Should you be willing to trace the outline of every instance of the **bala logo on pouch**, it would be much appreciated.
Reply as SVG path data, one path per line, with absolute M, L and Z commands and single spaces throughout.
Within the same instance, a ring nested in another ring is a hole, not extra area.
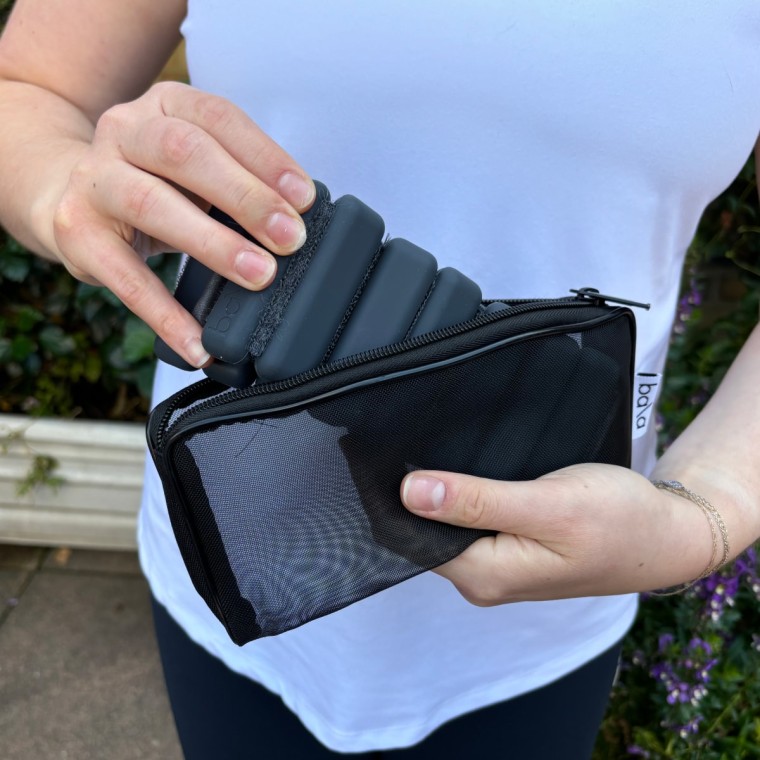
M 635 439 L 641 437 L 647 430 L 654 412 L 655 405 L 658 395 L 662 374 L 642 373 L 636 373 L 635 380 L 634 393 L 633 426 L 632 437 Z

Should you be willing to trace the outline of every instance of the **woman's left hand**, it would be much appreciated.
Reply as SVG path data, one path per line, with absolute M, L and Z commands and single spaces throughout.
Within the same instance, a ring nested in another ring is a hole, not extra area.
M 498 531 L 495 536 L 480 538 L 456 558 L 435 570 L 452 582 L 467 600 L 482 607 L 511 602 L 625 593 L 667 587 L 699 576 L 710 563 L 712 544 L 709 523 L 700 509 L 683 498 L 656 488 L 642 476 L 619 466 L 586 464 L 564 468 L 533 481 L 504 482 L 445 472 L 414 472 L 402 481 L 402 499 L 408 510 L 427 518 L 462 526 Z

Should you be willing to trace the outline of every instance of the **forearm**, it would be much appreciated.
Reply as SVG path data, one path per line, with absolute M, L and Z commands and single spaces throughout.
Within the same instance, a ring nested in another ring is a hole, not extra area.
M 128 3 L 111 0 L 68 0 L 64 3 L 53 3 L 42 0 L 17 0 L 0 39 L 0 223 L 29 248 L 42 255 L 59 258 L 52 227 L 54 211 L 69 182 L 71 171 L 91 143 L 95 123 L 108 108 L 139 97 L 151 84 L 180 39 L 179 26 L 186 11 L 186 0 L 132 0 Z
M 669 448 L 657 464 L 652 477 L 656 479 L 679 480 L 689 489 L 705 497 L 719 509 L 725 521 L 731 543 L 733 556 L 760 537 L 760 397 L 758 393 L 760 374 L 760 325 L 749 337 L 714 396 L 690 426 Z
M 58 259 L 58 252 L 53 233 L 54 210 L 68 182 L 72 168 L 90 143 L 94 128 L 89 118 L 78 108 L 63 98 L 45 89 L 32 84 L 0 79 L 0 224 L 32 251 L 48 258 Z

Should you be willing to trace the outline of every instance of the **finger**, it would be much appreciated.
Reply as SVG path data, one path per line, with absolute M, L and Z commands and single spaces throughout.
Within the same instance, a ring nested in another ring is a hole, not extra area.
M 555 535 L 561 535 L 576 517 L 574 487 L 564 483 L 559 487 L 552 479 L 529 481 L 500 481 L 453 473 L 419 471 L 407 475 L 402 484 L 402 501 L 413 512 L 424 517 L 466 527 L 500 531 L 543 540 Z
M 145 120 L 136 130 L 129 130 L 121 137 L 119 146 L 122 155 L 127 162 L 155 175 L 165 178 L 216 206 L 229 214 L 267 248 L 276 253 L 287 254 L 299 249 L 305 241 L 306 233 L 302 219 L 289 203 L 257 177 L 242 166 L 211 136 L 201 128 L 187 121 L 163 117 Z
M 484 537 L 476 541 L 455 559 L 435 569 L 437 573 L 450 580 L 467 600 L 479 606 L 490 606 L 534 597 L 551 577 L 555 594 L 557 582 L 566 577 L 568 569 L 565 558 L 534 536 L 542 535 L 556 527 L 556 522 L 546 504 L 536 505 L 535 500 L 542 495 L 534 493 L 536 482 L 504 482 L 445 472 L 419 472 L 409 474 L 402 483 L 402 501 L 418 515 L 466 527 L 500 531 L 496 535 Z M 546 498 L 546 490 L 539 488 Z
M 564 557 L 536 541 L 509 534 L 501 533 L 495 536 L 482 538 L 472 544 L 456 558 L 436 568 L 434 572 L 448 579 L 469 602 L 478 606 L 489 606 L 520 601 L 556 598 L 575 595 L 579 587 L 576 570 Z
M 173 349 L 194 367 L 203 367 L 211 358 L 201 344 L 201 327 L 196 321 L 171 295 L 156 274 L 144 263 L 142 259 L 118 234 L 103 227 L 91 227 L 86 236 L 79 235 L 76 243 L 77 251 L 64 251 L 65 256 L 77 266 L 77 261 L 86 261 L 89 273 L 118 297 L 127 308 L 142 319 Z
M 196 124 L 214 137 L 223 148 L 241 165 L 288 201 L 296 211 L 304 211 L 310 206 L 316 196 L 314 185 L 307 174 L 288 153 L 264 132 L 239 108 L 224 98 L 176 83 L 164 83 L 154 87 L 164 114 Z
M 478 539 L 456 558 L 433 571 L 452 582 L 465 599 L 478 606 L 491 606 L 508 603 L 591 596 L 603 594 L 632 592 L 641 589 L 635 579 L 622 579 L 618 576 L 609 578 L 536 541 L 509 534 L 500 533 L 495 536 Z
M 230 228 L 214 220 L 195 205 L 183 194 L 158 178 L 137 169 L 123 162 L 113 162 L 110 170 L 103 178 L 110 191 L 95 198 L 92 202 L 104 216 L 121 220 L 129 226 L 151 237 L 164 241 L 172 248 L 186 252 L 226 278 L 246 288 L 261 289 L 270 283 L 274 277 L 277 265 L 273 256 Z

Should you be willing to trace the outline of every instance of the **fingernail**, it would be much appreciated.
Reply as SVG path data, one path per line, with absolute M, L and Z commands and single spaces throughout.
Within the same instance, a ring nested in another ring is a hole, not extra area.
M 192 338 L 186 345 L 186 349 L 189 361 L 195 367 L 199 368 L 205 365 L 211 358 L 209 353 L 204 348 L 199 338 Z
M 261 287 L 266 286 L 274 276 L 277 264 L 273 256 L 262 252 L 247 250 L 239 252 L 235 260 L 235 268 L 239 275 L 252 284 Z
M 313 183 L 296 174 L 288 172 L 281 177 L 278 184 L 278 190 L 281 196 L 299 211 L 310 205 L 315 198 L 316 192 Z
M 446 488 L 444 483 L 438 479 L 427 476 L 412 475 L 407 477 L 401 498 L 408 507 L 421 512 L 438 510 L 443 504 L 446 494 Z
M 306 232 L 305 227 L 302 221 L 281 212 L 277 212 L 268 219 L 266 229 L 269 236 L 274 243 L 281 247 L 296 250 L 302 247 L 306 239 Z

